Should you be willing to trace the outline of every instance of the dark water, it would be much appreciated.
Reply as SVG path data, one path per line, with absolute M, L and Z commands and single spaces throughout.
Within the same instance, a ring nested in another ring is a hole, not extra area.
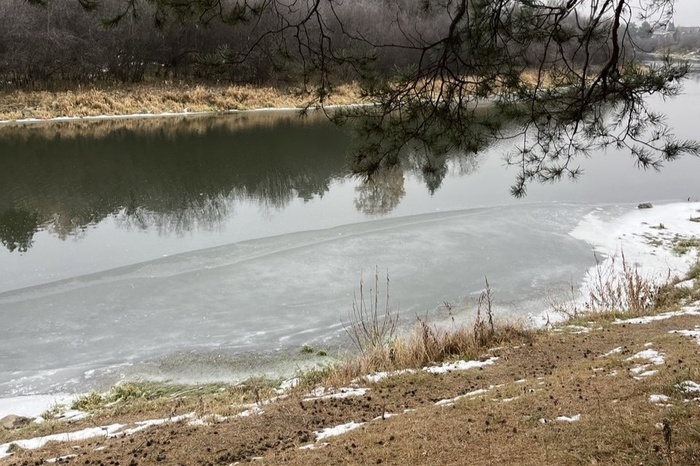
M 602 206 L 621 213 L 644 201 L 677 201 L 700 197 L 700 161 L 688 157 L 668 166 L 661 173 L 637 171 L 628 153 L 609 151 L 584 161 L 585 174 L 579 182 L 532 187 L 526 200 L 511 199 L 508 189 L 516 174 L 503 166 L 502 154 L 510 148 L 504 143 L 477 157 L 454 164 L 438 191 L 431 195 L 419 174 L 399 171 L 387 174 L 378 185 L 347 177 L 346 160 L 351 138 L 322 117 L 301 119 L 292 113 L 279 112 L 207 117 L 0 127 L 0 396 L 82 389 L 136 374 L 166 378 L 212 379 L 265 371 L 280 354 L 294 354 L 302 344 L 338 345 L 360 274 L 371 275 L 375 267 L 390 274 L 392 301 L 408 320 L 429 312 L 445 318 L 438 308 L 443 301 L 459 302 L 479 292 L 486 274 L 495 288 L 501 315 L 522 316 L 542 310 L 548 297 L 579 281 L 593 260 L 589 245 L 567 235 L 590 210 Z M 657 105 L 666 112 L 680 137 L 694 138 L 700 100 L 700 83 L 690 81 L 682 98 Z

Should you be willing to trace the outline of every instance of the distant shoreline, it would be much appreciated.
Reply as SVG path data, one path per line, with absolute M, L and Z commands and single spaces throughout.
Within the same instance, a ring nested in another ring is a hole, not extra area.
M 291 111 L 317 107 L 314 96 L 298 89 L 287 88 L 243 86 L 132 85 L 126 86 L 83 88 L 60 91 L 15 91 L 2 93 L 2 104 L 0 108 L 0 126 L 33 124 L 43 122 L 84 121 L 119 119 L 158 118 L 213 115 L 255 111 Z M 365 104 L 362 99 L 357 84 L 340 85 L 324 104 L 324 108 Z

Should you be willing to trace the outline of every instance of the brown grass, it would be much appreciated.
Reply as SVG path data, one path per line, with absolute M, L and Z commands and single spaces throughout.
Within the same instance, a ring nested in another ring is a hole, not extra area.
M 526 344 L 501 347 L 484 353 L 499 358 L 494 365 L 475 370 L 442 374 L 413 373 L 390 377 L 370 386 L 365 396 L 305 401 L 304 392 L 292 392 L 290 397 L 262 407 L 264 414 L 244 418 L 210 419 L 207 426 L 191 426 L 183 422 L 154 427 L 126 438 L 50 444 L 38 451 L 18 451 L 15 455 L 0 462 L 3 466 L 27 464 L 66 454 L 77 454 L 71 464 L 227 464 L 236 463 L 307 465 L 346 464 L 449 464 L 578 465 L 605 464 L 639 465 L 700 464 L 700 403 L 692 399 L 697 395 L 681 392 L 678 384 L 686 380 L 700 381 L 700 351 L 695 340 L 668 331 L 691 328 L 699 323 L 697 316 L 683 316 L 646 325 L 603 326 L 591 321 L 588 333 L 550 332 L 535 333 Z M 640 362 L 628 358 L 650 347 L 664 354 L 666 361 L 656 374 L 636 381 L 629 370 Z M 299 447 L 313 442 L 316 431 L 352 421 L 365 423 L 362 428 L 318 443 L 317 449 L 299 451 Z M 185 407 L 175 409 L 175 414 L 186 412 L 198 403 L 205 407 L 207 396 L 188 395 L 179 398 Z M 435 401 L 464 395 L 479 389 L 484 390 L 478 396 L 463 396 L 452 405 L 436 406 Z M 121 421 L 120 416 L 96 417 L 91 422 L 97 425 Z M 650 403 L 650 394 L 668 395 L 668 406 Z M 578 422 L 556 421 L 557 417 L 581 415 Z M 621 347 L 620 353 L 603 356 L 615 347 Z
M 147 134 L 156 132 L 169 136 L 185 134 L 201 134 L 216 129 L 224 129 L 230 131 L 253 128 L 268 128 L 282 123 L 286 120 L 281 118 L 279 112 L 245 112 L 236 114 L 231 114 L 224 118 L 219 115 L 205 115 L 173 116 L 168 118 L 168 124 L 164 124 L 163 118 L 129 118 L 90 120 L 50 121 L 32 123 L 25 131 L 13 131 L 13 138 L 39 138 L 52 139 L 57 138 L 65 139 L 80 138 L 104 138 L 116 132 L 127 130 L 136 134 Z M 306 112 L 305 118 L 310 121 L 316 121 L 320 118 L 327 119 L 323 112 Z M 289 112 L 288 119 L 299 120 L 299 112 Z M 0 129 L 23 125 L 10 123 L 5 126 L 0 125 Z
M 14 120 L 30 118 L 45 119 L 60 117 L 85 117 L 89 116 L 176 113 L 189 112 L 221 112 L 259 108 L 303 107 L 314 100 L 313 95 L 291 88 L 240 86 L 174 85 L 128 85 L 103 88 L 78 88 L 74 90 L 52 92 L 46 91 L 20 91 L 8 92 L 0 95 L 0 120 Z M 361 102 L 359 88 L 356 84 L 339 85 L 330 96 L 327 103 L 342 105 Z
M 380 307 L 379 274 L 375 269 L 374 284 L 366 293 L 364 282 L 360 280 L 359 295 L 355 296 L 347 332 L 357 351 L 335 368 L 332 383 L 345 383 L 359 376 L 379 371 L 391 371 L 420 368 L 430 364 L 457 358 L 478 358 L 489 348 L 506 344 L 529 342 L 536 330 L 526 329 L 521 323 L 495 322 L 492 306 L 492 291 L 487 279 L 478 301 L 475 320 L 471 325 L 452 323 L 448 326 L 432 324 L 426 319 L 420 317 L 408 333 L 397 336 L 399 313 L 390 307 L 388 274 L 385 285 L 385 296 Z

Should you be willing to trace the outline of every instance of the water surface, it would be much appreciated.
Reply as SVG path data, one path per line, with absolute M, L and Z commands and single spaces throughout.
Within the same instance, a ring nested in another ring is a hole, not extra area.
M 59 124 L 0 128 L 0 369 L 0 395 L 80 391 L 137 375 L 195 380 L 231 379 L 268 370 L 297 353 L 302 344 L 334 348 L 344 342 L 343 323 L 347 321 L 359 277 L 389 272 L 391 301 L 407 322 L 427 314 L 438 320 L 449 317 L 442 303 L 474 299 L 487 276 L 495 290 L 499 315 L 521 317 L 543 310 L 549 301 L 580 281 L 593 260 L 589 245 L 568 235 L 587 213 L 601 206 L 607 216 L 621 215 L 641 202 L 677 201 L 699 197 L 700 160 L 688 157 L 668 165 L 661 173 L 637 171 L 628 153 L 609 151 L 583 161 L 585 173 L 581 181 L 531 187 L 527 199 L 515 200 L 508 193 L 516 173 L 503 167 L 502 154 L 511 148 L 505 142 L 474 158 L 454 164 L 440 188 L 431 195 L 418 173 L 389 173 L 378 187 L 347 175 L 346 159 L 351 137 L 321 117 L 301 119 L 292 113 L 278 112 L 179 119 Z M 657 104 L 667 114 L 679 137 L 696 138 L 694 124 L 700 99 L 700 83 L 693 79 L 682 98 Z

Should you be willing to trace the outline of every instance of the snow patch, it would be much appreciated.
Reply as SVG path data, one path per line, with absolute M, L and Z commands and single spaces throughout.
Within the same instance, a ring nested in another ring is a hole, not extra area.
M 176 422 L 187 419 L 193 419 L 195 416 L 194 412 L 180 416 L 136 422 L 136 427 L 125 429 L 126 425 L 117 423 L 105 426 L 87 428 L 79 431 L 55 434 L 28 439 L 17 440 L 0 445 L 0 459 L 10 455 L 8 450 L 12 443 L 23 449 L 30 450 L 41 448 L 48 442 L 73 442 L 98 437 L 112 438 L 131 435 L 152 426 L 159 425 L 170 422 Z
M 442 374 L 457 371 L 462 371 L 491 365 L 500 358 L 496 357 L 491 357 L 483 361 L 470 360 L 470 361 L 461 360 L 454 362 L 450 362 L 435 366 L 427 366 L 422 368 L 422 371 L 435 374 Z M 380 372 L 355 379 L 351 382 L 356 384 L 363 381 L 369 383 L 376 383 L 386 378 L 403 374 L 412 374 L 417 372 L 412 369 L 401 370 L 388 372 Z
M 693 381 L 685 381 L 678 384 L 677 385 L 678 388 L 685 393 L 699 393 L 700 391 L 700 384 L 697 383 Z
M 590 213 L 569 233 L 572 237 L 586 241 L 593 245 L 595 251 L 608 256 L 603 265 L 612 265 L 611 258 L 623 250 L 627 263 L 635 265 L 641 276 L 660 283 L 665 281 L 670 271 L 672 276 L 683 276 L 693 263 L 694 259 L 692 254 L 678 255 L 669 247 L 658 247 L 659 242 L 663 243 L 676 235 L 683 237 L 700 236 L 700 223 L 687 221 L 696 214 L 700 206 L 699 202 L 682 202 L 655 206 L 651 209 L 640 209 L 630 206 L 630 212 L 611 220 L 604 218 L 605 211 L 597 210 Z M 590 289 L 595 278 L 595 268 L 592 268 L 587 278 L 588 286 L 583 289 Z M 617 260 L 614 267 L 621 269 L 621 261 Z
M 357 396 L 361 396 L 365 395 L 369 388 L 360 388 L 346 387 L 336 390 L 332 388 L 328 389 L 321 387 L 314 390 L 313 392 L 303 399 L 303 401 L 308 401 L 328 399 L 340 399 Z
M 639 359 L 644 359 L 655 365 L 664 365 L 665 361 L 663 354 L 655 350 L 651 349 L 646 349 L 626 359 L 626 361 L 631 361 Z
M 478 389 L 453 398 L 440 400 L 435 403 L 435 405 L 440 406 L 451 406 L 455 404 L 459 400 L 465 398 L 469 398 L 480 395 L 486 393 L 495 387 L 493 385 L 486 389 Z
M 661 394 L 653 394 L 649 395 L 649 402 L 656 404 L 664 404 L 668 402 L 669 401 L 669 397 L 665 395 Z
M 69 454 L 71 455 L 67 455 L 53 458 L 49 459 L 46 459 L 45 462 L 50 463 L 55 463 L 60 462 L 77 457 L 77 455 L 75 454 Z
M 675 330 L 669 331 L 669 333 L 674 334 L 679 334 L 681 335 L 690 337 L 695 339 L 698 345 L 700 345 L 700 329 L 696 328 L 695 330 Z
M 612 356 L 612 355 L 621 353 L 623 350 L 623 348 L 621 347 L 617 347 L 613 349 L 600 356 L 601 357 L 607 357 Z
M 500 358 L 497 357 L 491 357 L 484 361 L 465 361 L 463 360 L 451 363 L 447 363 L 437 366 L 424 367 L 422 370 L 429 373 L 440 374 L 448 373 L 454 371 L 460 371 L 492 365 Z
M 0 445 L 0 459 L 12 454 L 7 451 L 12 443 L 23 449 L 29 450 L 41 448 L 46 444 L 53 441 L 58 442 L 73 442 L 96 437 L 109 437 L 114 435 L 125 426 L 122 424 L 113 424 L 107 426 L 88 428 L 76 432 L 55 434 L 23 440 L 18 440 Z
M 411 369 L 406 369 L 402 370 L 388 372 L 379 372 L 369 375 L 364 376 L 357 379 L 353 380 L 353 383 L 359 383 L 360 381 L 364 381 L 370 383 L 376 383 L 386 378 L 398 375 L 405 374 L 412 374 L 416 372 L 415 370 Z
M 343 424 L 333 427 L 323 429 L 320 431 L 315 432 L 316 437 L 317 441 L 319 441 L 329 437 L 341 435 L 350 431 L 358 428 L 364 425 L 364 423 L 358 423 L 351 421 L 351 422 Z
M 252 415 L 256 415 L 263 414 L 264 412 L 260 407 L 256 406 L 252 406 L 252 407 L 236 414 L 236 417 L 249 417 Z
M 658 321 L 665 320 L 675 317 L 687 315 L 694 316 L 700 315 L 700 310 L 696 309 L 685 308 L 678 311 L 664 313 L 656 315 L 625 319 L 617 319 L 612 323 L 617 325 L 624 324 L 647 324 Z

